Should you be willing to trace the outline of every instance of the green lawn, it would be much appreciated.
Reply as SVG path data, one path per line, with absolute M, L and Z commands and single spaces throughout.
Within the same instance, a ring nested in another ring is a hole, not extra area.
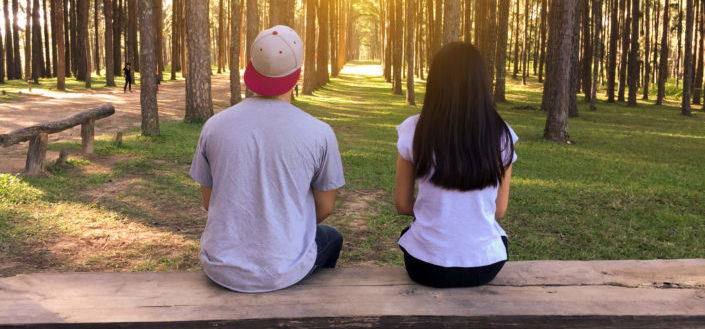
M 545 114 L 540 109 L 541 91 L 536 81 L 525 87 L 510 78 L 508 88 L 508 103 L 499 104 L 500 113 L 519 135 L 508 213 L 500 222 L 510 235 L 510 259 L 612 259 L 705 258 L 705 203 L 701 202 L 705 188 L 705 115 L 698 106 L 691 117 L 682 116 L 674 97 L 663 107 L 642 101 L 635 107 L 598 101 L 598 111 L 590 112 L 580 96 L 580 117 L 570 119 L 569 132 L 576 145 L 559 145 L 542 141 Z M 201 125 L 180 122 L 163 123 L 161 137 L 143 138 L 132 129 L 121 146 L 115 146 L 106 135 L 95 144 L 98 156 L 85 160 L 72 159 L 67 168 L 55 168 L 50 178 L 28 178 L 0 177 L 0 261 L 23 263 L 1 271 L 0 275 L 52 268 L 63 270 L 164 270 L 197 269 L 198 238 L 206 217 L 199 209 L 198 187 L 187 174 Z M 391 95 L 391 86 L 380 77 L 344 74 L 311 96 L 301 96 L 294 104 L 330 124 L 336 131 L 343 159 L 347 183 L 339 200 L 339 211 L 329 220 L 347 236 L 342 263 L 353 265 L 371 261 L 378 264 L 401 264 L 400 253 L 394 244 L 399 233 L 411 219 L 396 214 L 392 203 L 396 154 L 396 126 L 409 116 L 418 113 L 421 106 L 407 106 L 402 96 Z M 61 241 L 70 241 L 79 252 L 75 255 L 61 252 Z M 81 149 L 78 143 L 54 144 L 50 148 Z M 417 101 L 423 102 L 423 83 L 417 84 Z M 359 68 L 365 63 L 351 63 Z

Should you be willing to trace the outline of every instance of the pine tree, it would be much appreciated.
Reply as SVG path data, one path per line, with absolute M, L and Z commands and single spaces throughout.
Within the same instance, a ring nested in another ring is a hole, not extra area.
M 186 24 L 186 32 L 188 48 L 188 74 L 186 80 L 186 102 L 185 121 L 204 122 L 213 115 L 213 107 L 211 93 L 211 71 L 210 48 L 210 40 L 208 30 L 209 23 L 208 19 L 209 15 L 208 4 L 206 1 L 196 0 L 186 0 L 186 10 L 188 17 Z
M 140 46 L 140 62 L 142 66 L 142 72 L 140 80 L 141 128 L 142 136 L 151 136 L 160 135 L 157 96 L 157 77 L 153 72 L 157 71 L 156 37 L 156 30 L 154 27 L 154 6 L 156 2 L 152 0 L 139 0 Z

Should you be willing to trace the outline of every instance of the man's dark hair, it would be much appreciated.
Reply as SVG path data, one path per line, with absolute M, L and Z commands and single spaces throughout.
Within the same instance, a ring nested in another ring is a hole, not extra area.
M 513 152 L 513 144 L 509 128 L 497 112 L 493 100 L 486 62 L 475 47 L 467 43 L 454 42 L 446 45 L 435 55 L 429 73 L 423 107 L 416 128 L 413 143 L 413 149 L 416 178 L 423 178 L 431 173 L 430 182 L 444 188 L 465 191 L 481 189 L 490 186 L 497 186 L 505 174 L 505 165 L 510 165 Z M 508 159 L 502 159 L 502 149 L 508 147 Z

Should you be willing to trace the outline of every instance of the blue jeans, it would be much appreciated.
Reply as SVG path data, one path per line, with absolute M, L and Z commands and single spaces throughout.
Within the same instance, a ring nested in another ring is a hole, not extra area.
M 333 268 L 335 267 L 341 251 L 343 242 L 343 238 L 342 234 L 332 227 L 327 225 L 318 225 L 317 227 L 315 240 L 317 247 L 317 257 L 313 267 L 303 280 L 309 277 L 321 268 Z

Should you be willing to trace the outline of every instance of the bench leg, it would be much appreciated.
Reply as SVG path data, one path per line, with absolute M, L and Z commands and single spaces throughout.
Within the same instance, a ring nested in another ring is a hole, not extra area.
M 82 155 L 88 155 L 93 153 L 94 145 L 94 133 L 95 119 L 91 117 L 89 120 L 81 125 L 82 149 Z
M 44 166 L 43 166 L 47 148 L 48 140 L 48 133 L 40 133 L 30 139 L 29 148 L 27 155 L 26 164 L 26 173 L 31 176 L 40 174 L 43 172 Z

